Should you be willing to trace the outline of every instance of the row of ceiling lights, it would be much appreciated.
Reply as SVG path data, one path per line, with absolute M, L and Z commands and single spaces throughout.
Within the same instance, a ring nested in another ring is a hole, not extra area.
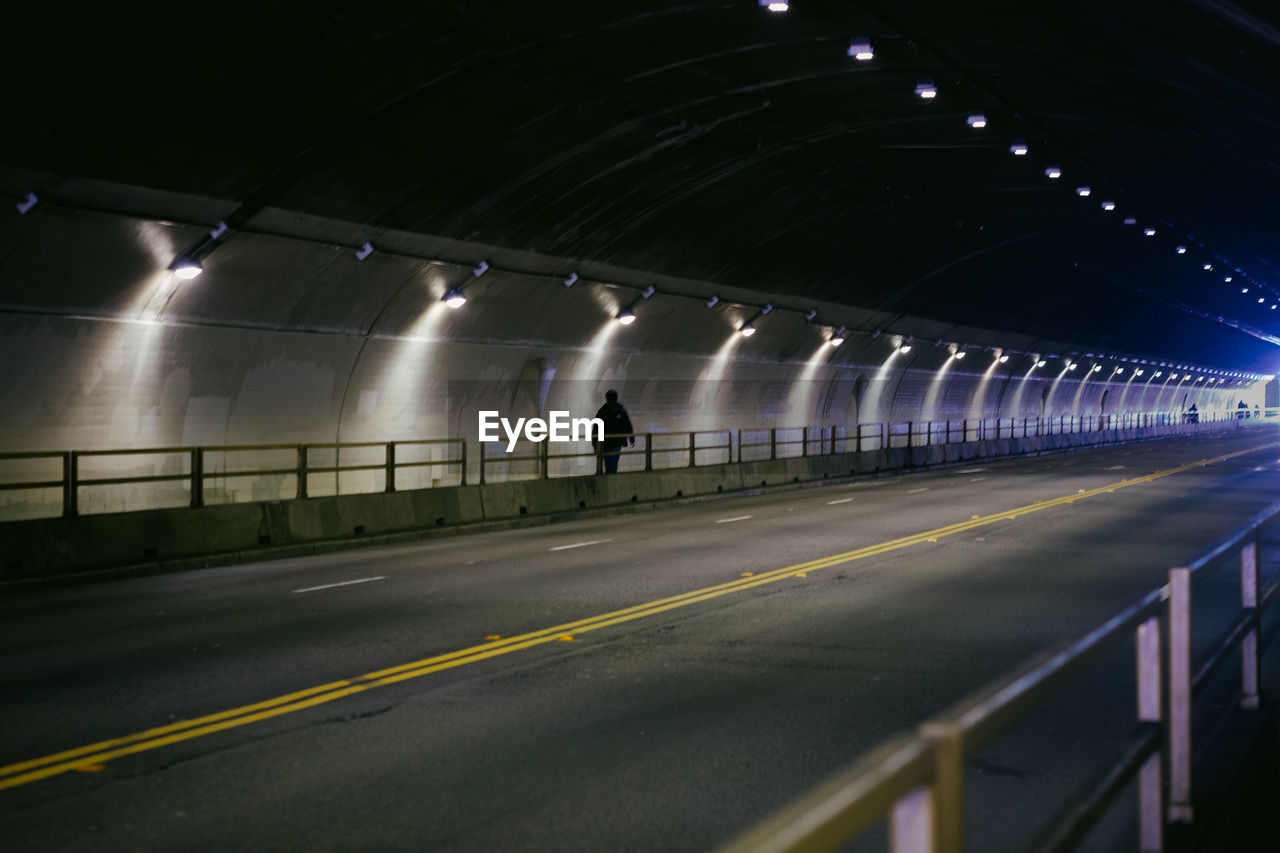
M 857 60 L 864 62 L 874 59 L 875 53 L 871 39 L 866 37 L 856 37 L 851 40 L 847 54 Z M 932 77 L 922 77 L 917 80 L 914 93 L 923 100 L 932 101 L 938 97 L 938 88 Z M 1241 294 L 1250 293 L 1250 283 L 1261 290 L 1264 285 L 1250 279 L 1238 269 L 1233 267 L 1223 278 L 1223 282 L 1229 284 L 1239 278 L 1249 282 L 1241 284 Z M 966 125 L 979 130 L 988 126 L 988 120 L 984 111 L 973 111 L 966 116 Z M 1008 150 L 1015 156 L 1028 156 L 1030 149 L 1025 139 L 1013 139 Z M 784 0 L 759 0 L 759 4 L 773 12 L 787 12 L 790 4 Z M 1044 172 L 1049 179 L 1060 180 L 1064 172 L 1058 164 L 1048 163 Z M 1076 186 L 1075 194 L 1080 197 L 1092 196 L 1092 188 L 1088 185 Z M 1116 210 L 1115 200 L 1103 200 L 1100 206 L 1103 211 L 1112 212 Z M 1147 226 L 1143 228 L 1143 236 L 1154 237 L 1157 233 L 1157 227 Z M 1187 245 L 1178 244 L 1175 249 L 1176 254 L 1183 255 L 1188 253 Z M 1201 264 L 1204 271 L 1214 271 L 1215 265 L 1211 260 Z M 1136 217 L 1125 217 L 1122 222 L 1126 225 L 1137 225 Z M 1267 303 L 1267 297 L 1257 298 L 1257 303 Z M 1270 310 L 1277 310 L 1277 302 L 1271 302 Z
M 615 315 L 615 320 L 625 327 L 637 321 L 636 306 L 656 295 L 656 287 L 649 285 Z M 201 274 L 203 267 L 198 261 L 184 254 L 170 266 L 176 276 L 190 280 Z M 737 329 L 738 333 L 747 339 L 757 332 L 756 322 L 774 310 L 775 306 L 771 303 L 759 307 L 755 313 Z M 451 309 L 459 309 L 468 302 L 464 283 L 448 288 L 441 301 Z M 1219 374 L 1221 378 L 1210 378 L 1209 383 L 1217 382 L 1221 383 L 1233 378 L 1243 381 L 1267 378 L 1260 375 L 1208 369 L 1208 373 Z M 848 337 L 846 326 L 832 327 L 828 343 L 832 347 L 840 347 Z M 958 361 L 964 359 L 966 354 L 963 345 L 938 341 L 936 345 L 949 347 L 952 352 L 950 358 Z M 492 269 L 487 261 L 482 261 L 471 270 L 474 279 L 484 275 Z M 355 252 L 358 260 L 364 261 L 374 250 L 370 243 L 366 243 Z M 227 229 L 225 223 L 220 223 L 209 235 L 215 240 L 225 236 Z M 899 353 L 906 354 L 912 351 L 911 337 L 896 346 Z M 581 280 L 576 271 L 562 281 L 566 287 L 571 287 Z M 1007 363 L 1013 350 L 1007 352 L 996 349 L 996 359 L 1001 363 Z M 1035 354 L 1029 354 L 1035 362 L 1032 369 L 1043 367 L 1048 363 Z M 705 301 L 708 308 L 716 307 L 721 301 L 716 295 Z M 1067 371 L 1074 371 L 1079 363 L 1064 358 Z M 806 320 L 812 324 L 815 320 L 818 312 L 814 309 L 805 314 Z M 1124 374 L 1124 367 L 1115 367 L 1112 375 Z M 1175 365 L 1178 369 L 1191 370 L 1196 368 L 1185 365 Z M 1175 366 L 1164 362 L 1150 362 L 1163 367 Z M 1143 376 L 1143 369 L 1137 368 L 1133 376 Z M 1093 372 L 1102 370 L 1100 365 L 1094 365 Z M 870 335 L 875 338 L 881 333 L 877 330 Z M 1149 364 L 1146 360 L 1133 359 L 1143 364 Z M 1178 378 L 1177 374 L 1171 374 L 1171 379 Z M 1203 380 L 1202 376 L 1195 378 L 1197 382 Z M 1155 377 L 1160 377 L 1162 372 L 1157 371 Z M 1191 377 L 1186 373 L 1183 382 Z

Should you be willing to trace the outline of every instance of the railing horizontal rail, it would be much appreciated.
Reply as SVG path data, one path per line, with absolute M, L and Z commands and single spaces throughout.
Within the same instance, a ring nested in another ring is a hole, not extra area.
M 99 512 L 112 498 L 107 486 L 141 486 L 190 480 L 191 506 L 202 506 L 206 484 L 222 484 L 218 500 L 237 500 L 226 483 L 259 477 L 295 476 L 296 497 L 307 497 L 317 477 L 332 478 L 332 493 L 398 488 L 396 472 L 431 470 L 408 482 L 413 489 L 440 485 L 437 472 L 456 472 L 456 483 L 466 485 L 469 470 L 466 439 L 455 438 L 291 444 L 279 443 L 0 453 L 0 463 L 62 463 L 61 480 L 50 472 L 23 471 L 30 479 L 0 482 L 0 494 L 63 488 L 63 515 L 78 515 L 80 489 L 95 488 L 91 501 Z M 983 440 L 987 438 L 1052 434 L 1096 423 L 1100 429 L 1126 423 L 1182 425 L 1177 413 L 1157 412 L 1095 418 L 1064 417 L 1008 419 L 988 418 L 868 423 L 608 435 L 605 439 L 634 439 L 634 447 L 551 450 L 545 442 L 528 452 L 504 453 L 505 442 L 480 447 L 480 479 L 579 476 L 619 467 L 624 470 L 655 470 L 881 450 Z M 182 472 L 136 470 L 139 466 L 161 464 L 142 461 L 164 456 L 186 457 Z M 253 454 L 293 454 L 291 464 L 267 458 L 261 467 L 245 461 Z M 410 448 L 432 448 L 431 458 L 404 458 Z M 342 453 L 356 452 L 359 463 L 342 463 Z M 368 459 L 367 451 L 384 450 L 385 459 Z M 1220 412 L 1201 417 L 1205 423 L 1218 419 Z M 109 467 L 134 467 L 110 475 Z M 369 476 L 382 469 L 387 475 L 379 480 Z M 232 461 L 239 463 L 228 471 L 220 468 Z M 1238 421 L 1232 412 L 1221 420 Z

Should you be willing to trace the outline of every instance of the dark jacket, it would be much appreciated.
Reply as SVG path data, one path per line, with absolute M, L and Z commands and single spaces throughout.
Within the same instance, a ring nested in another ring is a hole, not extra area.
M 603 448 L 607 450 L 619 448 L 627 444 L 628 438 L 634 431 L 626 409 L 622 404 L 606 402 L 597 412 L 595 417 L 603 421 L 605 437 L 603 443 Z

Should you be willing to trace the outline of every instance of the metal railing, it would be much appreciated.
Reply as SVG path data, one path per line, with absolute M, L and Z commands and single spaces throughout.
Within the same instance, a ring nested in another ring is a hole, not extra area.
M 335 495 L 377 491 L 396 492 L 406 470 L 423 469 L 433 475 L 438 469 L 456 469 L 458 484 L 466 485 L 466 443 L 462 438 L 389 442 L 238 445 L 0 454 L 0 461 L 57 461 L 61 476 L 0 483 L 0 490 L 61 490 L 61 515 L 74 516 L 80 514 L 82 491 L 96 488 L 172 484 L 174 489 L 159 492 L 161 502 L 198 508 L 212 502 L 236 502 L 226 499 L 225 483 L 250 478 L 292 478 L 292 488 L 275 496 L 304 498 L 312 494 L 316 477 L 331 477 Z M 380 484 L 342 488 L 342 474 L 380 473 Z M 444 448 L 447 458 L 415 459 L 414 450 Z M 341 462 L 343 451 L 371 461 Z M 208 500 L 211 490 L 221 492 L 220 499 Z M 128 470 L 147 473 L 112 473 L 112 468 Z M 317 461 L 316 455 L 324 454 L 328 459 Z
M 111 488 L 113 499 L 96 498 L 87 511 L 113 511 L 285 499 L 332 494 L 350 494 L 467 484 L 470 471 L 466 439 L 455 438 L 386 442 L 278 444 L 79 451 L 0 453 L 0 497 L 21 490 L 37 497 L 20 506 L 28 517 L 71 516 L 84 512 L 82 492 L 96 497 Z M 1152 427 L 1173 427 L 1187 422 L 1182 413 L 1159 412 L 1093 416 L 964 419 L 635 434 L 635 445 L 620 449 L 618 471 L 649 471 L 948 444 L 986 440 Z M 585 441 L 552 452 L 549 442 L 521 442 L 508 454 L 505 442 L 480 443 L 478 463 L 471 472 L 481 483 L 603 474 L 604 455 Z M 1216 411 L 1200 417 L 1196 423 L 1224 423 L 1238 420 L 1235 411 Z M 146 486 L 146 493 L 130 493 L 129 487 Z M 1275 417 L 1280 410 L 1270 409 L 1264 416 Z
M 1194 700 L 1217 670 L 1239 649 L 1241 661 L 1240 707 L 1253 710 L 1260 706 L 1260 621 L 1280 590 L 1280 576 L 1260 589 L 1260 533 L 1280 516 L 1279 502 L 1212 545 L 1187 565 L 1169 569 L 1167 585 L 1150 592 L 1084 636 L 985 689 L 918 727 L 916 732 L 885 743 L 722 849 L 724 853 L 837 850 L 887 818 L 890 853 L 959 853 L 965 846 L 965 759 L 1013 727 L 1046 698 L 1059 692 L 1110 650 L 1131 641 L 1134 645 L 1137 724 L 1117 756 L 1097 770 L 1081 797 L 1056 809 L 1062 818 L 1045 828 L 1036 849 L 1045 853 L 1073 850 L 1123 791 L 1128 782 L 1137 777 L 1139 846 L 1142 851 L 1164 851 L 1167 825 L 1192 821 L 1192 721 Z M 1239 560 L 1239 605 L 1232 623 L 1214 637 L 1199 659 L 1192 659 L 1192 580 Z

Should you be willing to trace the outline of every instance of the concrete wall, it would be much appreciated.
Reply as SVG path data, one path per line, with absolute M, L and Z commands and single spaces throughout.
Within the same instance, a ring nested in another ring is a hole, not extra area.
M 476 442 L 476 411 L 493 408 L 513 417 L 563 410 L 590 417 L 608 387 L 618 388 L 639 432 L 671 432 L 865 422 L 1181 410 L 1194 403 L 1201 412 L 1227 409 L 1261 394 L 1253 386 L 1216 387 L 1147 370 L 1092 373 L 1093 353 L 1078 353 L 1076 372 L 1063 371 L 1068 345 L 815 302 L 785 305 L 761 318 L 756 307 L 775 300 L 762 281 L 756 291 L 667 279 L 595 264 L 390 233 L 268 210 L 205 258 L 205 274 L 189 283 L 166 271 L 173 258 L 199 241 L 207 228 L 174 220 L 216 222 L 230 203 L 85 182 L 65 182 L 41 190 L 47 200 L 26 216 L 0 215 L 0 360 L 8 373 L 0 388 L 0 452 L 204 445 L 381 441 L 462 436 Z M 293 487 L 286 478 L 219 485 L 237 499 L 289 498 Z M 130 458 L 109 473 L 142 475 L 181 468 L 173 459 Z M 120 491 L 82 496 L 88 511 L 126 510 L 136 498 Z M 613 319 L 650 282 L 659 294 L 635 305 L 639 322 L 624 328 Z M 471 301 L 455 312 L 439 301 L 448 288 L 462 285 Z M 836 349 L 825 343 L 835 325 L 849 327 L 848 343 Z M 35 462 L 0 469 L 8 479 L 34 476 Z M 362 262 L 351 251 L 367 238 L 381 249 Z M 31 177 L 5 171 L 0 182 L 14 192 Z M 0 492 L 0 505 L 35 501 L 30 495 Z M 735 331 L 754 315 L 759 332 L 748 340 Z M 471 266 L 490 259 L 493 270 L 476 279 Z M 910 354 L 894 354 L 906 336 L 916 338 Z M 561 279 L 576 268 L 583 280 L 566 288 Z M 967 345 L 963 362 L 949 359 L 956 344 Z M 359 486 L 372 475 L 352 475 L 343 488 Z M 1035 370 L 1030 352 L 1049 359 Z M 704 304 L 711 293 L 722 298 L 713 309 Z M 1003 364 L 997 354 L 1019 350 Z

